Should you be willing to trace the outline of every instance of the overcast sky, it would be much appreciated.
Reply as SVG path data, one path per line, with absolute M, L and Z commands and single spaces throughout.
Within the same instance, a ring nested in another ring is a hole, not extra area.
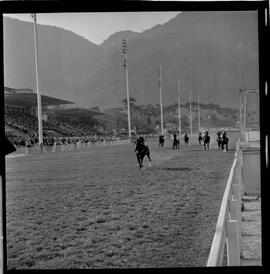
M 177 15 L 180 12 L 110 12 L 112 13 L 104 12 L 98 13 L 69 13 L 71 14 L 63 13 L 47 13 L 37 14 L 37 20 L 39 24 L 57 26 L 74 32 L 86 38 L 93 43 L 100 44 L 112 34 L 118 31 L 129 30 L 141 32 L 158 24 L 164 24 Z M 6 16 L 15 18 L 26 21 L 32 21 L 30 14 L 9 14 L 4 16 Z

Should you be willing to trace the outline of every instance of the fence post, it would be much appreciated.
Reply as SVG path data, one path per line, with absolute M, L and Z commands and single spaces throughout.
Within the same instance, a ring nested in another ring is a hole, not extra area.
M 239 240 L 237 226 L 238 228 L 238 222 L 235 220 L 227 220 L 227 256 L 228 266 L 240 266 L 240 259 Z
M 0 274 L 2 274 L 4 273 L 3 268 L 4 268 L 3 253 L 4 248 L 3 241 L 3 211 L 2 202 L 3 188 L 2 190 L 3 184 L 2 175 L 0 175 L 0 195 L 1 199 L 0 204 Z

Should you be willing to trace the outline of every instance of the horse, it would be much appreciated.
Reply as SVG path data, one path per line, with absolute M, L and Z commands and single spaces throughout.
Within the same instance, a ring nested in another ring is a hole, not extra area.
M 204 148 L 205 152 L 207 150 L 209 150 L 210 138 L 209 133 L 208 135 L 208 131 L 205 131 L 204 134 L 203 138 L 204 144 Z
M 178 138 L 177 140 L 177 135 L 175 134 L 174 133 L 173 140 L 173 149 L 180 149 L 180 142 Z
M 229 138 L 227 137 L 227 133 L 225 132 L 223 132 L 222 137 L 221 150 L 224 151 L 228 151 L 228 146 Z
M 201 144 L 201 142 L 203 138 L 202 139 L 202 135 L 200 131 L 198 138 L 199 144 L 200 146 Z
M 165 142 L 164 135 L 160 135 L 159 138 L 159 147 L 163 147 Z
M 218 133 L 217 131 L 217 137 L 216 142 L 217 140 L 219 150 L 222 150 L 222 134 L 220 130 Z
M 149 160 L 149 162 L 151 162 L 150 151 L 149 147 L 146 145 L 143 137 L 139 137 L 137 140 L 135 150 L 136 154 L 140 169 L 143 167 L 143 160 L 145 156 L 147 156 Z
M 189 140 L 189 136 L 188 138 L 187 134 L 184 135 L 184 140 L 186 144 L 186 146 L 188 146 Z

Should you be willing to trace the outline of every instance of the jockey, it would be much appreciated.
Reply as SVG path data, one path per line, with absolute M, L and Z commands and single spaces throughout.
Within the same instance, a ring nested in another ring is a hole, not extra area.
M 137 138 L 137 143 L 139 143 L 145 145 L 145 139 L 141 136 Z
M 140 149 L 140 148 L 144 148 L 146 147 L 145 143 L 145 139 L 141 136 L 139 138 L 138 136 L 136 143 L 135 152 L 137 151 L 138 154 Z
M 228 139 L 227 134 L 224 130 L 222 137 L 223 140 L 227 140 Z

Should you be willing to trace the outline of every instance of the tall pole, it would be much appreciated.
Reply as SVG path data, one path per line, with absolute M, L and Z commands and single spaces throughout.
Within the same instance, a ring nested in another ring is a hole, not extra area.
M 199 99 L 199 95 L 198 98 L 198 128 L 200 134 L 200 108 Z
M 128 61 L 127 63 L 128 56 L 127 52 L 128 52 L 127 48 L 127 44 L 128 40 L 126 39 L 122 39 L 122 50 L 124 54 L 124 65 L 123 65 L 125 69 L 126 88 L 127 96 L 127 106 L 128 124 L 128 130 L 129 138 L 131 138 L 131 124 L 130 107 L 130 100 L 129 91 L 128 74 Z
M 191 88 L 190 90 L 190 133 L 192 136 L 192 115 L 191 102 Z
M 243 108 L 242 103 L 242 93 L 240 88 L 239 94 L 240 110 L 239 116 L 239 120 L 240 136 L 240 141 L 243 141 L 242 132 L 242 106 Z
M 36 86 L 37 98 L 38 116 L 38 123 L 39 141 L 39 145 L 41 145 L 43 144 L 43 140 L 42 121 L 42 112 L 41 97 L 39 89 L 39 78 L 38 67 L 39 69 L 38 62 L 38 49 L 37 34 L 36 15 L 37 14 L 31 14 L 32 17 L 34 22 L 34 33 L 35 51 L 35 60 L 36 78 Z
M 241 89 L 242 83 L 242 69 L 240 57 L 240 51 L 241 45 L 238 45 L 237 49 L 238 67 L 238 77 L 239 93 L 240 109 L 239 118 L 240 136 L 240 141 L 243 141 L 243 123 L 242 124 L 243 116 L 243 106 L 242 93 Z
M 182 134 L 181 133 L 181 119 L 180 104 L 180 82 L 178 79 L 178 112 L 179 126 L 179 138 Z
M 162 77 L 161 66 L 159 66 L 157 67 L 158 75 L 159 90 L 160 92 L 160 104 L 161 120 L 161 135 L 164 135 L 163 120 L 163 109 L 162 94 Z
M 244 111 L 243 116 L 243 129 L 245 132 L 246 128 L 246 118 L 247 104 L 247 96 L 244 92 L 244 108 L 243 113 Z

